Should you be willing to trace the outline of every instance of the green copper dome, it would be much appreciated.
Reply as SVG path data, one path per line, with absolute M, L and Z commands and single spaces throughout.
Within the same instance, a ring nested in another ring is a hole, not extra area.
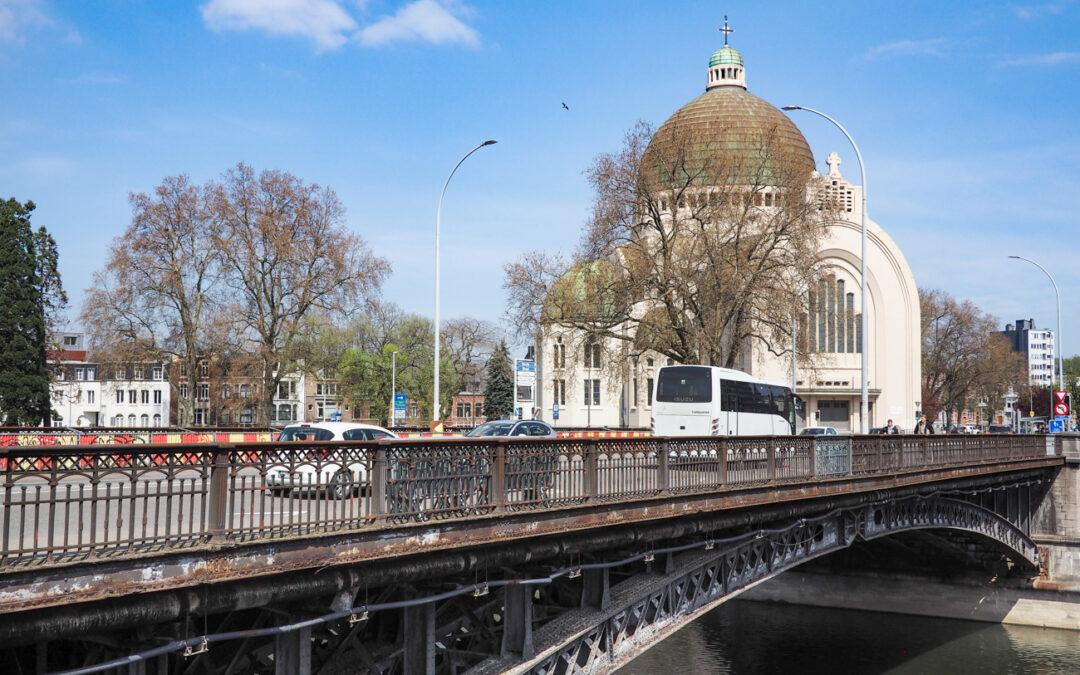
M 735 49 L 727 45 L 725 45 L 714 52 L 710 60 L 709 67 L 725 65 L 730 65 L 745 66 L 741 54 Z

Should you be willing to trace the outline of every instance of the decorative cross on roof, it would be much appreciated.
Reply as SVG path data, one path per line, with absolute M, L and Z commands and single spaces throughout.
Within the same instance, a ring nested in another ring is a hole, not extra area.
M 728 38 L 730 33 L 734 32 L 734 29 L 729 27 L 728 22 L 728 18 L 726 14 L 724 17 L 724 25 L 719 31 L 724 34 L 724 44 L 727 45 L 728 43 Z

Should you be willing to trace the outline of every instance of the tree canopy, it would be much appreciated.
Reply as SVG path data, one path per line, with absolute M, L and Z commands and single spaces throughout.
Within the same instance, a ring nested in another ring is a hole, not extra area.
M 776 354 L 790 353 L 793 319 L 806 311 L 806 290 L 821 271 L 817 250 L 836 205 L 821 198 L 804 162 L 785 155 L 787 146 L 767 131 L 755 137 L 755 152 L 697 154 L 693 149 L 712 141 L 695 128 L 671 127 L 657 140 L 648 124 L 640 124 L 627 133 L 620 151 L 599 156 L 587 173 L 594 192 L 593 209 L 577 252 L 570 259 L 533 250 L 506 267 L 510 322 L 530 337 L 539 331 L 562 328 L 593 339 L 604 338 L 637 350 L 650 349 L 677 361 L 736 367 L 745 348 L 756 339 Z
M 0 200 L 0 420 L 7 425 L 36 425 L 47 423 L 51 416 L 47 352 L 51 345 L 52 323 L 67 304 L 57 268 L 58 260 L 56 244 L 45 228 L 31 229 L 31 215 L 36 206 L 31 202 L 21 203 L 14 199 Z

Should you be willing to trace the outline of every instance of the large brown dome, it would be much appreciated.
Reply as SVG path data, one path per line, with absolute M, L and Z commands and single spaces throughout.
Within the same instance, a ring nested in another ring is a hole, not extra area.
M 707 91 L 678 110 L 657 130 L 644 157 L 644 165 L 655 169 L 654 175 L 661 179 L 665 172 L 661 164 L 671 163 L 670 155 L 662 163 L 657 153 L 673 144 L 686 145 L 687 163 L 705 169 L 704 175 L 695 179 L 694 183 L 701 186 L 761 182 L 775 185 L 791 175 L 806 179 L 815 168 L 815 159 L 802 133 L 782 111 L 744 89 L 742 71 L 736 71 L 739 83 L 711 83 Z M 758 170 L 764 160 L 763 170 Z

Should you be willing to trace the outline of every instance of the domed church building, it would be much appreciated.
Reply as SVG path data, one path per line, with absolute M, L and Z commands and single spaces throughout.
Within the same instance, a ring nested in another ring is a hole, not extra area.
M 796 333 L 803 346 L 797 359 L 753 337 L 746 337 L 735 367 L 763 380 L 791 386 L 804 402 L 797 426 L 827 425 L 856 433 L 860 427 L 861 351 L 868 349 L 869 409 L 868 427 L 883 426 L 889 418 L 904 430 L 911 430 L 921 406 L 920 310 L 916 282 L 902 252 L 881 226 L 867 218 L 868 341 L 861 335 L 860 260 L 862 187 L 848 182 L 841 171 L 841 155 L 830 152 L 820 173 L 807 140 L 786 113 L 748 91 L 746 66 L 741 53 L 727 44 L 723 45 L 708 63 L 705 92 L 680 108 L 657 130 L 643 156 L 641 165 L 658 176 L 668 170 L 656 156 L 663 143 L 684 143 L 685 173 L 701 197 L 689 196 L 690 204 L 663 204 L 668 209 L 692 208 L 696 198 L 705 204 L 713 187 L 757 182 L 756 197 L 758 206 L 778 205 L 793 174 L 812 181 L 819 199 L 828 199 L 832 210 L 817 241 L 818 279 L 806 292 Z M 559 428 L 649 427 L 655 369 L 675 362 L 648 347 L 647 340 L 604 338 L 599 344 L 558 325 L 560 316 L 548 308 L 537 347 L 537 385 L 535 415 Z M 603 314 L 618 302 L 604 293 L 619 293 L 618 273 L 607 260 L 576 265 L 548 291 L 572 302 L 560 303 L 561 310 Z M 769 134 L 772 151 L 764 157 L 758 145 L 763 134 Z M 624 331 L 639 330 L 650 322 L 641 320 Z M 723 163 L 710 162 L 718 153 L 726 158 Z M 654 311 L 643 301 L 640 313 Z

